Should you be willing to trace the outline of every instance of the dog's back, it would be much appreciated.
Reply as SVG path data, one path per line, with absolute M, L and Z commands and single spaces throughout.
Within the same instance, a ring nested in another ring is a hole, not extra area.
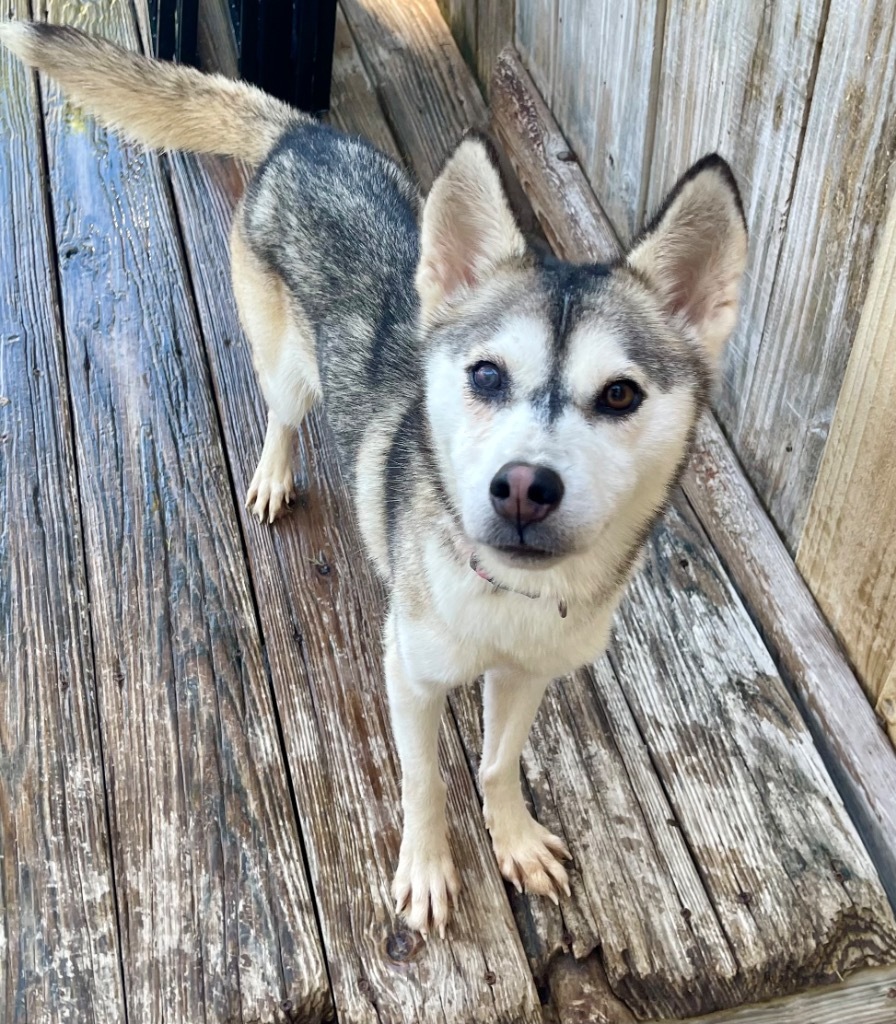
M 311 323 L 324 400 L 348 472 L 352 473 L 357 448 L 366 427 L 379 418 L 388 417 L 395 402 L 402 406 L 422 383 L 416 337 L 417 301 L 413 283 L 419 248 L 419 194 L 415 185 L 394 161 L 367 142 L 313 122 L 290 128 L 261 166 L 245 197 L 241 226 L 248 246 L 285 282 L 304 319 Z

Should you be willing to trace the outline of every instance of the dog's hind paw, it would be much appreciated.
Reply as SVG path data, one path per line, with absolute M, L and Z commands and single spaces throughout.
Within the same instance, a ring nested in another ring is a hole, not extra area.
M 447 841 L 443 840 L 415 847 L 403 842 L 392 890 L 396 911 L 404 920 L 409 928 L 427 936 L 431 927 L 443 938 L 450 914 L 450 904 L 455 901 L 460 889 L 460 884 Z
M 571 855 L 562 841 L 534 819 L 527 812 L 507 822 L 498 823 L 493 822 L 490 828 L 494 852 L 502 875 L 519 890 L 532 894 L 547 896 L 558 904 L 558 892 L 570 895 L 569 879 L 566 870 L 561 863 L 561 859 L 571 859 Z

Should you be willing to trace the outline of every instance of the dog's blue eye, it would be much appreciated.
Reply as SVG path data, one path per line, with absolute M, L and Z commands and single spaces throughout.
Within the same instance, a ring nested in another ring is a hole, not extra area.
M 501 370 L 494 363 L 481 362 L 473 366 L 470 372 L 472 384 L 477 391 L 484 393 L 494 393 L 500 391 L 504 385 L 504 377 Z
M 633 412 L 643 402 L 644 394 L 640 387 L 633 381 L 626 379 L 622 379 L 608 383 L 597 398 L 595 405 L 598 413 L 608 415 L 623 415 Z

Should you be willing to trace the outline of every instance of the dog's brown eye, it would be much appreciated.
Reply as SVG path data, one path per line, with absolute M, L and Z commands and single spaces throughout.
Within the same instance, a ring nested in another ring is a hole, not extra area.
M 475 390 L 487 394 L 493 394 L 502 390 L 504 386 L 504 376 L 499 368 L 495 364 L 487 362 L 480 362 L 471 368 L 471 380 Z
M 639 386 L 631 380 L 624 379 L 611 382 L 606 386 L 597 398 L 596 406 L 599 413 L 614 415 L 620 415 L 632 412 L 638 407 L 643 399 L 643 393 Z

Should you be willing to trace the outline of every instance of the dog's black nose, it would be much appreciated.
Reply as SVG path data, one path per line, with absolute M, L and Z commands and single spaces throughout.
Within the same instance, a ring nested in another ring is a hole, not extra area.
M 494 476 L 490 485 L 490 493 L 493 506 L 502 517 L 524 526 L 542 520 L 559 505 L 564 493 L 564 487 L 561 477 L 553 470 L 544 466 L 534 466 L 527 463 L 506 463 Z

